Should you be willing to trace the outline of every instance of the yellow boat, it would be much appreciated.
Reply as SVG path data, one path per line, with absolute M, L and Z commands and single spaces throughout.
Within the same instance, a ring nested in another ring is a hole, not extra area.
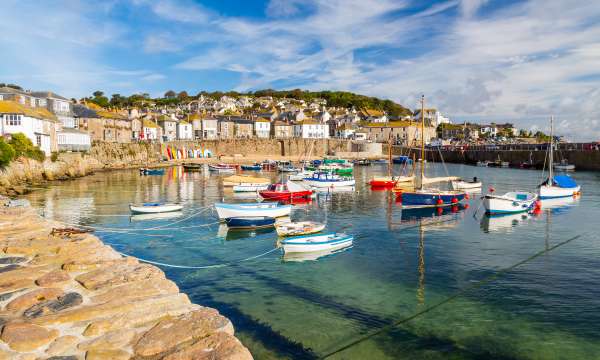
M 252 175 L 236 174 L 223 179 L 223 186 L 230 186 L 247 185 L 252 184 L 259 185 L 270 184 L 270 180 L 265 178 L 250 176 Z

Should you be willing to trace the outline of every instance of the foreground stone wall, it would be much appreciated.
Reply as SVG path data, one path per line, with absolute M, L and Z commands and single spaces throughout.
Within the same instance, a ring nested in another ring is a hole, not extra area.
M 151 265 L 141 263 L 133 258 L 125 258 L 91 234 L 60 235 L 51 233 L 52 228 L 62 227 L 41 218 L 30 208 L 6 208 L 0 200 L 0 328 L 0 359 L 61 359 L 65 360 L 88 359 L 252 359 L 249 351 L 233 336 L 234 330 L 230 321 L 213 309 L 193 304 L 161 270 Z

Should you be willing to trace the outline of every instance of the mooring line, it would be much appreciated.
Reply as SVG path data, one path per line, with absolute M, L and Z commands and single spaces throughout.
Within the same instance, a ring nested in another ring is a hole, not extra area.
M 373 337 L 400 325 L 410 321 L 435 309 L 448 303 L 462 295 L 472 290 L 480 287 L 492 281 L 510 271 L 533 260 L 542 255 L 550 252 L 583 236 L 583 234 L 580 234 L 540 251 L 517 263 L 506 268 L 502 269 L 491 275 L 471 285 L 466 287 L 445 299 L 429 307 L 410 316 L 391 323 L 383 327 L 338 348 L 318 357 L 321 359 L 325 359 L 359 344 Z
M 246 258 L 240 260 L 219 264 L 200 266 L 193 266 L 177 265 L 159 262 L 128 255 L 124 253 L 117 251 L 122 256 L 135 258 L 139 261 L 150 264 L 155 265 L 173 268 L 184 269 L 201 269 L 220 268 L 234 265 L 239 263 L 256 259 L 267 255 L 280 249 L 276 247 L 266 252 Z

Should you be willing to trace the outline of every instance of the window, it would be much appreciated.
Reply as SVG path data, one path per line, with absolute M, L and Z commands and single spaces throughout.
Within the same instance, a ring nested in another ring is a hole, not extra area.
M 39 147 L 41 147 L 41 143 L 42 143 L 41 139 L 41 135 L 36 135 L 36 145 Z
M 6 115 L 6 125 L 9 126 L 20 126 L 21 124 L 21 115 L 9 114 L 10 115 Z

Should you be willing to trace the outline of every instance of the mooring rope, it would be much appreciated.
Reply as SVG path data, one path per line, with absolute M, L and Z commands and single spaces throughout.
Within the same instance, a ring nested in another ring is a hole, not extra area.
M 219 268 L 231 266 L 235 264 L 252 260 L 265 256 L 280 249 L 277 247 L 263 253 L 246 258 L 239 260 L 225 263 L 209 265 L 201 266 L 192 266 L 178 265 L 159 262 L 128 255 L 124 253 L 117 251 L 120 255 L 127 257 L 132 257 L 138 260 L 138 261 L 154 265 L 182 269 L 195 269 L 193 270 L 202 269 Z
M 435 309 L 448 303 L 462 295 L 472 290 L 480 287 L 492 281 L 508 272 L 537 258 L 542 255 L 550 252 L 583 236 L 583 234 L 580 234 L 538 252 L 525 259 L 518 262 L 506 268 L 502 269 L 491 275 L 475 283 L 460 290 L 443 300 L 408 317 L 393 322 L 379 329 L 367 334 L 344 345 L 319 357 L 321 359 L 325 359 L 357 345 L 373 337 L 404 323 L 408 322 Z

